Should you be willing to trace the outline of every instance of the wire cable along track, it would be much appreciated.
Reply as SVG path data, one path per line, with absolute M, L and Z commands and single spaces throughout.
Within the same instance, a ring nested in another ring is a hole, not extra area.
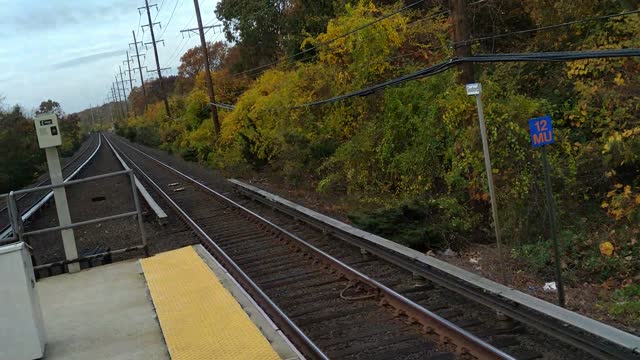
M 319 249 L 307 241 L 268 220 L 193 178 L 123 142 L 106 140 L 112 143 L 121 154 L 202 239 L 203 245 L 219 259 L 306 357 L 317 359 L 363 359 L 421 359 L 426 358 L 509 359 L 513 357 L 405 297 L 383 284 Z M 365 263 L 371 260 L 363 258 L 357 261 Z

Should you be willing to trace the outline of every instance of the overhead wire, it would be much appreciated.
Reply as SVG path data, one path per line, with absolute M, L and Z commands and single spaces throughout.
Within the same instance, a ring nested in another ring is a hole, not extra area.
M 293 59 L 299 56 L 323 46 L 329 45 L 331 43 L 345 37 L 362 30 L 388 18 L 410 9 L 426 0 L 419 0 L 412 3 L 390 13 L 369 22 L 347 32 L 333 38 L 291 55 L 267 64 L 256 67 L 236 73 L 228 75 L 227 77 L 233 77 L 270 67 L 279 63 Z
M 417 23 L 422 21 L 434 19 L 449 12 L 449 10 L 446 10 L 439 12 L 427 17 L 426 17 L 412 21 L 406 24 L 407 26 L 411 25 L 415 25 Z M 420 49 L 422 50 L 415 51 L 407 54 L 403 54 L 385 59 L 387 61 L 394 60 L 394 59 L 406 57 L 421 52 L 425 49 Z M 297 60 L 299 62 L 303 62 L 317 57 L 320 55 L 317 53 Z M 438 46 L 436 47 L 430 48 L 427 50 L 435 50 L 443 48 L 445 46 Z M 268 70 L 268 68 L 266 68 L 253 75 L 259 75 Z M 235 76 L 234 75 L 230 75 L 223 78 L 224 79 Z
M 371 86 L 356 91 L 322 100 L 307 103 L 294 106 L 296 108 L 315 106 L 330 103 L 355 97 L 371 95 L 377 91 L 385 88 L 401 84 L 405 82 L 436 75 L 463 63 L 486 63 L 509 62 L 561 62 L 599 58 L 632 57 L 640 56 L 640 49 L 636 48 L 630 49 L 604 50 L 575 51 L 528 53 L 480 55 L 465 57 L 457 57 L 406 75 L 399 77 Z
M 500 34 L 468 40 L 466 42 L 476 42 L 494 38 L 503 37 L 538 31 L 543 31 L 568 26 L 579 23 L 582 23 L 591 21 L 604 20 L 617 17 L 640 13 L 640 10 L 631 11 L 622 13 L 612 14 L 584 19 L 536 28 Z M 387 59 L 390 60 L 409 56 L 420 52 L 423 50 L 419 50 L 408 54 L 404 54 Z M 434 15 L 436 17 L 448 12 L 447 10 Z M 456 43 L 452 43 L 452 46 L 458 45 L 464 42 L 458 42 Z M 301 60 L 302 61 L 315 57 L 315 55 Z M 427 18 L 414 21 L 413 23 L 425 20 Z M 245 72 L 256 70 L 257 68 L 246 70 Z M 457 61 L 467 61 L 464 59 L 458 59 Z M 439 47 L 431 49 L 432 50 L 443 47 L 439 45 Z M 334 39 L 345 37 L 343 35 Z M 268 64 L 262 67 L 270 66 Z M 236 76 L 233 74 L 229 76 Z M 334 41 L 333 39 L 329 41 Z M 317 45 L 321 46 L 322 44 Z M 414 5 L 412 4 L 408 6 Z M 342 35 L 348 34 L 346 33 Z
M 168 62 L 169 63 L 173 62 L 178 56 L 178 60 L 182 54 L 183 49 L 187 46 L 191 37 L 190 36 L 186 38 L 185 38 L 183 34 L 180 44 L 183 46 L 178 45 L 173 53 L 171 54 L 170 59 Z M 188 28 L 191 22 L 195 16 L 195 13 L 194 15 L 183 27 Z
M 539 31 L 543 31 L 573 25 L 579 23 L 601 20 L 640 13 L 640 10 L 635 10 L 622 13 L 612 14 L 573 21 L 530 29 L 523 30 L 488 36 L 451 43 L 453 47 L 462 45 L 462 46 L 481 41 Z M 304 50 L 295 54 L 270 63 L 240 72 L 228 75 L 227 77 L 233 77 L 263 69 L 279 63 L 296 57 L 302 54 L 313 50 L 318 47 L 326 45 L 334 41 L 349 35 L 365 28 L 416 5 L 423 1 L 417 1 L 393 12 L 386 15 L 353 30 L 310 48 Z M 445 10 L 430 17 L 416 20 L 411 23 L 415 23 L 436 17 L 450 12 Z
M 184 0 L 176 0 L 176 2 L 169 19 L 166 23 L 162 33 L 161 34 L 159 38 L 162 39 L 163 36 L 167 30 L 172 19 L 174 15 L 176 10 L 179 3 L 182 4 L 184 3 Z
M 535 32 L 549 30 L 588 22 L 606 20 L 617 17 L 621 17 L 640 13 L 640 10 L 634 10 L 621 13 L 612 14 L 588 18 L 566 22 L 562 23 L 522 30 L 498 34 L 479 37 L 453 43 L 453 46 L 464 46 L 487 40 L 492 40 L 498 38 Z
M 157 9 L 157 11 L 155 16 L 153 20 L 155 22 L 160 13 L 161 10 L 165 2 L 165 0 L 162 0 L 160 5 Z

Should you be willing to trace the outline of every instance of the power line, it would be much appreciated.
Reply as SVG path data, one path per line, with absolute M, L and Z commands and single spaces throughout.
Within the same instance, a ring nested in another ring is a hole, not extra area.
M 627 12 L 583 19 L 574 21 L 557 24 L 530 29 L 511 32 L 489 36 L 452 43 L 452 46 L 460 46 L 491 39 L 521 34 L 532 32 L 548 30 L 591 21 L 604 20 L 606 19 L 630 15 L 640 13 L 640 10 L 636 10 Z M 236 76 L 271 66 L 292 57 L 294 57 L 304 52 L 299 53 L 284 59 L 265 65 L 234 74 L 229 75 L 225 78 Z M 306 50 L 304 51 L 309 51 L 317 47 L 322 46 L 345 36 L 359 30 L 355 29 L 350 32 L 344 34 L 328 41 Z M 449 12 L 445 10 L 427 18 L 419 19 L 414 21 L 410 24 L 438 17 Z M 317 55 L 302 59 L 302 61 L 311 59 L 317 56 Z M 388 17 L 402 10 L 402 8 L 396 12 L 388 14 L 386 17 Z M 414 6 L 416 2 L 407 6 L 408 7 Z M 377 22 L 383 18 L 373 21 Z M 404 55 L 409 56 L 410 54 Z
M 443 11 L 438 12 L 430 16 L 412 21 L 406 24 L 407 26 L 414 25 L 420 22 L 428 20 L 434 19 L 442 15 L 449 13 L 448 9 Z M 398 56 L 385 59 L 388 61 L 398 58 L 406 57 L 420 52 L 423 50 L 418 50 L 420 51 L 415 51 L 410 53 Z M 317 57 L 320 55 L 317 53 L 312 55 L 311 55 L 301 59 L 298 59 L 298 62 L 303 62 Z M 266 67 L 254 75 L 258 75 L 268 70 Z M 437 46 L 428 50 L 436 50 L 445 47 L 443 46 Z M 227 78 L 237 76 L 232 74 L 222 78 L 227 80 Z M 246 71 L 253 70 L 250 69 Z
M 529 29 L 510 32 L 488 36 L 481 37 L 453 43 L 453 46 L 464 46 L 483 41 L 504 37 L 523 34 L 554 29 L 587 22 L 605 20 L 612 18 L 625 16 L 640 13 L 640 9 L 632 11 L 621 13 L 588 18 L 567 22 L 545 26 Z
M 179 44 L 175 47 L 174 51 L 169 57 L 170 60 L 166 63 L 171 63 L 174 59 L 175 55 L 181 51 L 184 46 L 185 38 L 182 34 L 181 37 Z M 185 28 L 188 27 L 191 23 L 195 17 L 194 13 L 191 18 L 186 22 L 184 26 L 181 27 Z M 180 47 L 182 44 L 182 48 Z
M 481 55 L 466 57 L 453 58 L 441 63 L 426 68 L 410 74 L 406 75 L 381 83 L 346 94 L 318 101 L 303 104 L 295 106 L 294 108 L 308 107 L 335 102 L 358 96 L 368 96 L 379 90 L 409 81 L 431 76 L 441 73 L 451 68 L 463 63 L 483 63 L 506 62 L 539 62 L 543 61 L 556 62 L 562 62 L 586 59 L 623 57 L 631 57 L 640 56 L 640 48 L 635 48 L 631 49 L 605 50 L 578 51 L 527 53 Z
M 162 8 L 165 2 L 165 0 L 162 0 L 160 5 L 158 9 L 157 7 L 157 11 L 153 21 L 155 22 L 160 13 L 160 11 Z
M 304 50 L 276 61 L 260 66 L 240 72 L 232 74 L 226 77 L 233 77 L 265 68 L 269 67 L 288 60 L 293 59 L 298 56 L 304 54 L 322 46 L 325 46 L 335 41 L 348 36 L 354 33 L 362 30 L 379 22 L 411 8 L 425 1 L 426 0 L 419 0 L 414 2 L 388 14 L 360 26 L 352 30 Z
M 136 28 L 138 29 L 136 33 L 136 37 L 139 36 L 140 29 L 141 29 L 140 25 L 141 25 L 142 14 L 140 12 L 139 14 L 139 19 L 138 24 Z
M 163 31 L 160 36 L 161 39 L 165 33 L 166 32 L 173 17 L 175 13 L 177 7 L 179 3 L 182 4 L 184 0 L 176 0 L 176 2 L 169 19 L 165 24 L 165 27 Z
M 175 59 L 175 55 L 182 49 L 181 46 L 181 44 L 183 48 L 185 42 L 185 38 L 182 38 L 178 44 L 175 48 L 173 53 L 168 57 L 170 59 L 166 62 L 169 64 Z
M 153 22 L 151 18 L 150 11 L 150 7 L 148 1 L 149 0 L 145 0 L 145 9 L 147 14 L 148 24 L 152 40 L 151 43 L 153 46 L 155 58 L 156 65 L 156 69 L 160 83 L 161 93 L 165 107 L 166 115 L 170 117 L 170 109 L 163 81 L 160 65 L 157 48 L 157 43 L 154 32 L 153 26 Z

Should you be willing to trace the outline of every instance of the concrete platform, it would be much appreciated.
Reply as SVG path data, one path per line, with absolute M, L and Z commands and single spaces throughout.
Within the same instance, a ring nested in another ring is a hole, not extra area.
M 212 359 L 221 360 L 258 359 L 262 360 L 299 359 L 298 355 L 273 323 L 262 317 L 260 311 L 239 290 L 224 270 L 200 245 L 169 251 L 141 260 L 142 267 L 169 352 L 173 360 L 191 360 Z
M 137 260 L 131 260 L 86 270 L 73 274 L 68 274 L 47 278 L 37 282 L 37 287 L 43 312 L 47 341 L 44 359 L 51 360 L 64 359 L 68 360 L 103 359 L 156 359 L 160 360 L 169 359 L 169 354 L 165 345 L 160 327 L 146 289 L 146 285 Z

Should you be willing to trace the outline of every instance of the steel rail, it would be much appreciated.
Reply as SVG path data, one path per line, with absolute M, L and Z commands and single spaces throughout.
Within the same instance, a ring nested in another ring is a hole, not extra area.
M 413 258 L 386 248 L 339 228 L 323 222 L 304 213 L 270 200 L 236 185 L 233 188 L 248 197 L 334 237 L 366 251 L 378 257 L 461 295 L 478 303 L 503 313 L 520 322 L 602 359 L 640 359 L 640 342 L 635 349 L 626 347 L 593 333 L 589 333 L 570 325 L 540 311 L 510 300 L 500 294 L 469 283 L 442 270 Z
M 39 200 L 33 203 L 25 213 L 21 216 L 23 221 L 27 220 L 38 210 L 53 197 L 53 191 L 51 191 L 46 194 L 42 196 Z M 94 152 L 67 177 L 65 178 L 64 182 L 67 182 L 71 180 L 93 159 L 98 152 L 102 144 L 101 138 L 98 135 L 98 144 Z M 11 225 L 7 225 L 0 233 L 0 239 L 7 238 L 12 232 Z
M 329 359 L 285 314 L 240 268 L 214 241 L 200 226 L 195 223 L 183 209 L 177 204 L 171 198 L 161 187 L 121 150 L 119 150 L 117 146 L 113 146 L 138 172 L 167 202 L 187 225 L 191 228 L 202 241 L 204 247 L 217 257 L 224 266 L 251 296 L 260 304 L 263 309 L 280 328 L 298 349 L 306 356 L 312 359 L 325 360 Z M 108 144 L 112 144 L 110 140 L 104 137 Z
M 401 313 L 407 316 L 409 323 L 420 323 L 427 334 L 436 334 L 440 345 L 445 346 L 462 357 L 470 357 L 478 359 L 516 359 L 447 320 L 413 302 L 374 279 L 360 272 L 316 247 L 292 233 L 230 199 L 193 178 L 130 145 L 123 143 L 125 145 L 197 186 L 206 192 L 221 200 L 229 206 L 241 211 L 245 216 L 271 229 L 271 233 L 278 233 L 281 237 L 285 237 L 310 255 L 321 259 L 347 279 L 358 282 L 372 288 L 378 295 L 382 304 L 391 306 Z

